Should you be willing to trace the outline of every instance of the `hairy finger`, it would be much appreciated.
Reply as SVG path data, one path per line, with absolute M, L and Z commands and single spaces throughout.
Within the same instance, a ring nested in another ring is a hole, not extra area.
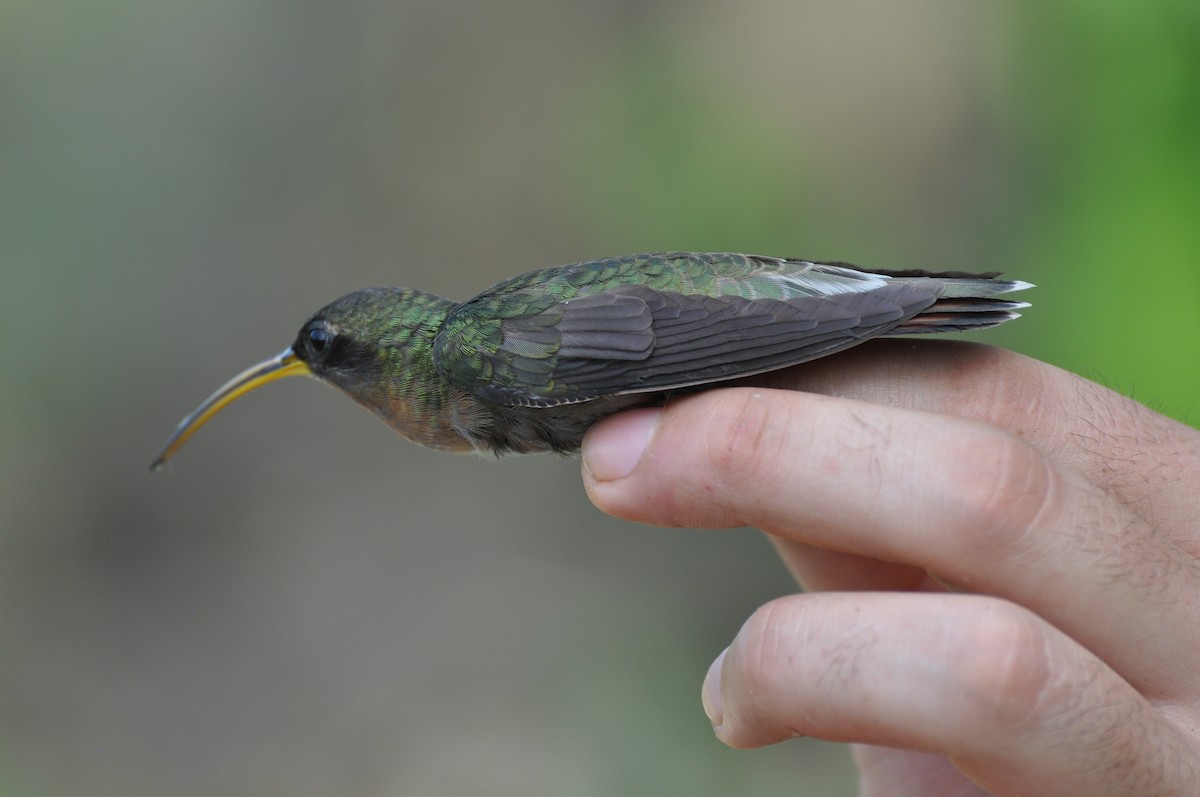
M 1151 525 L 1200 557 L 1200 543 L 1193 539 L 1191 522 L 1200 507 L 1194 494 L 1183 485 L 1200 476 L 1200 431 L 1172 420 L 1127 397 L 1074 374 L 1005 349 L 957 341 L 922 339 L 877 340 L 837 356 L 755 378 L 755 384 L 819 393 L 973 419 L 1012 432 L 1089 481 L 1113 493 Z
M 1195 692 L 1192 634 L 1163 635 L 1159 628 L 1191 628 L 1200 607 L 1200 569 L 1196 559 L 1156 532 L 1111 493 L 1086 481 L 1012 434 L 971 420 L 791 391 L 741 388 L 711 392 L 674 402 L 664 410 L 640 410 L 605 420 L 593 429 L 584 445 L 585 484 L 594 503 L 611 514 L 655 525 L 705 527 L 754 526 L 787 540 L 865 558 L 922 568 L 964 590 L 1000 595 L 1036 611 L 1094 650 L 1153 697 Z
M 719 738 L 734 747 L 757 747 L 801 735 L 943 754 L 968 777 L 993 794 L 1180 794 L 1194 782 L 1183 765 L 1181 734 L 1135 690 L 1095 656 L 1027 611 L 1001 600 L 965 595 L 897 595 L 841 593 L 797 596 L 774 601 L 755 613 L 710 671 L 704 686 L 705 703 Z

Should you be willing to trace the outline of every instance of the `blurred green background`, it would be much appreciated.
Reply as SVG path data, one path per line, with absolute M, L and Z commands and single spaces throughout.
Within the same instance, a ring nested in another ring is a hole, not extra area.
M 1040 284 L 1026 318 L 986 337 L 1102 381 L 1176 417 L 1196 422 L 1200 368 L 1200 7 L 1192 0 L 1153 2 L 629 2 L 411 2 L 6 0 L 0 18 L 0 349 L 0 568 L 0 794 L 27 795 L 849 795 L 855 787 L 845 748 L 808 739 L 748 753 L 715 742 L 698 700 L 704 670 L 755 607 L 793 587 L 754 531 L 701 533 L 643 528 L 604 517 L 585 500 L 575 463 L 545 456 L 496 463 L 415 449 L 330 389 L 299 379 L 256 393 L 205 429 L 166 475 L 148 476 L 145 467 L 177 420 L 231 374 L 286 345 L 309 312 L 345 291 L 371 284 L 408 284 L 464 298 L 501 278 L 533 267 L 645 250 L 714 249 L 849 260 L 869 266 L 998 270 Z

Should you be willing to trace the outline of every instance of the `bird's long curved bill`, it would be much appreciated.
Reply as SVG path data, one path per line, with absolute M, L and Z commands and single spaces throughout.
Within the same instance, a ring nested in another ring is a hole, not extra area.
M 226 406 L 243 395 L 272 381 L 289 376 L 312 375 L 307 365 L 289 347 L 279 354 L 240 373 L 216 391 L 180 423 L 150 467 L 152 471 L 160 469 L 187 441 L 201 427 Z

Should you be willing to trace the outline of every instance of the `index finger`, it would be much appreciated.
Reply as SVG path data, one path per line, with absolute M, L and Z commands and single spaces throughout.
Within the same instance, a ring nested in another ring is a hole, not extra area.
M 1195 489 L 1180 489 L 1176 483 L 1186 474 L 1200 474 L 1200 433 L 1105 387 L 1048 364 L 1004 349 L 959 341 L 894 339 L 874 341 L 838 356 L 760 377 L 753 384 L 849 398 L 976 420 L 1012 432 L 1054 460 L 1115 495 L 1137 515 L 1163 532 L 1188 529 L 1200 506 Z

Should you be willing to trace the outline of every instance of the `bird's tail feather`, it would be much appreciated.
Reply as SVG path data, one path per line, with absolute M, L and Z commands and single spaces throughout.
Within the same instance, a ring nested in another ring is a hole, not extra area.
M 991 327 L 1019 317 L 1019 311 L 1030 306 L 1029 303 L 997 298 L 1001 295 L 1036 287 L 1029 282 L 994 279 L 995 275 L 961 275 L 956 272 L 911 272 L 893 272 L 889 275 L 901 280 L 907 277 L 944 279 L 945 286 L 940 298 L 932 306 L 889 331 L 889 335 L 929 333 L 961 331 Z

